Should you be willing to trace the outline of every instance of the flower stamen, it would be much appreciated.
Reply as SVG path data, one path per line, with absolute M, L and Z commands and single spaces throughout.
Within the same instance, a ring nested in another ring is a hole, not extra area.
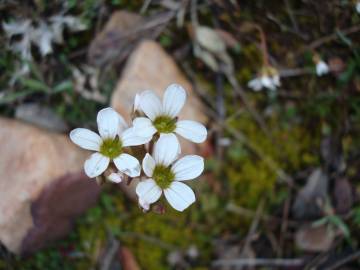
M 171 171 L 170 167 L 167 167 L 163 165 L 158 164 L 154 169 L 153 175 L 153 179 L 155 180 L 157 184 L 160 188 L 164 189 L 168 188 L 173 181 L 174 181 L 175 177 L 174 173 Z
M 106 139 L 104 139 L 100 147 L 100 153 L 107 157 L 108 157 L 111 159 L 113 159 L 119 156 L 122 152 L 122 143 L 118 137 L 117 137 L 113 139 L 110 138 Z
M 174 119 L 168 116 L 158 116 L 153 122 L 153 124 L 159 133 L 172 133 L 176 128 L 176 121 L 175 117 Z

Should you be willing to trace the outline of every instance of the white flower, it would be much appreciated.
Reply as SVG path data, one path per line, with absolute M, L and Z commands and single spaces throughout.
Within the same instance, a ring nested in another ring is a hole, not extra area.
M 116 183 L 118 183 L 122 182 L 122 181 L 124 177 L 122 173 L 113 173 L 115 172 L 112 173 L 107 177 L 109 181 Z
M 157 201 L 163 192 L 164 192 L 165 197 L 171 206 L 178 211 L 182 211 L 185 209 L 195 201 L 195 195 L 191 188 L 181 182 L 183 181 L 190 180 L 199 176 L 204 171 L 204 161 L 202 157 L 195 155 L 188 155 L 183 157 L 176 161 L 179 151 L 180 146 L 175 134 L 163 134 L 155 144 L 153 154 L 153 156 L 147 153 L 142 162 L 143 171 L 149 178 L 139 183 L 136 188 L 136 192 L 139 198 L 139 203 L 141 206 L 149 208 L 149 205 Z
M 360 1 L 357 1 L 356 5 L 355 3 L 355 8 L 358 14 L 359 13 L 360 15 Z
M 123 152 L 123 147 L 140 145 L 148 142 L 152 138 L 140 137 L 135 135 L 133 128 L 127 128 L 127 125 L 124 120 L 116 111 L 111 108 L 107 108 L 100 110 L 97 116 L 97 122 L 100 136 L 94 132 L 87 129 L 81 128 L 74 129 L 70 133 L 70 138 L 74 143 L 83 148 L 88 150 L 97 151 L 85 161 L 84 168 L 86 174 L 91 178 L 101 175 L 107 168 L 110 162 L 112 160 L 119 171 L 132 177 L 136 177 L 140 175 L 140 165 L 138 160 L 129 154 Z
M 322 60 L 321 60 L 316 63 L 316 74 L 319 76 L 321 76 L 328 73 L 329 72 L 329 68 L 327 64 Z
M 281 85 L 280 82 L 280 77 L 276 69 L 275 69 L 271 67 L 264 67 L 260 75 L 257 77 L 248 82 L 248 87 L 254 90 L 255 91 L 259 91 L 263 88 L 268 88 L 266 89 L 274 90 Z
M 162 103 L 156 94 L 152 91 L 148 90 L 141 93 L 138 101 L 137 101 L 141 110 L 147 117 L 139 117 L 134 119 L 133 123 L 135 132 L 140 136 L 149 137 L 147 136 L 152 136 L 156 133 L 163 134 L 167 134 L 176 133 L 189 140 L 196 143 L 200 143 L 205 141 L 207 136 L 207 130 L 201 123 L 189 120 L 184 120 L 178 121 L 177 116 L 184 105 L 186 100 L 186 91 L 179 85 L 175 84 L 171 84 L 165 91 Z
M 261 78 L 256 77 L 256 78 L 253 79 L 249 81 L 247 85 L 248 85 L 248 87 L 253 89 L 254 91 L 258 91 L 262 89 L 263 88 L 263 84 L 262 83 Z

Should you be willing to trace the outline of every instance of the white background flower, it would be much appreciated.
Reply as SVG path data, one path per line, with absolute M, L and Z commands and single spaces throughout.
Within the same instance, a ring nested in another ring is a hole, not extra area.
M 134 119 L 133 123 L 135 132 L 140 136 L 152 136 L 156 133 L 165 134 L 172 133 L 176 133 L 189 140 L 196 143 L 200 143 L 206 140 L 207 134 L 207 130 L 202 124 L 195 121 L 187 120 L 183 120 L 177 121 L 177 116 L 184 105 L 186 100 L 186 91 L 179 85 L 173 84 L 168 86 L 165 92 L 162 103 L 155 93 L 149 90 L 143 92 L 137 100 L 138 106 L 147 117 L 139 117 Z
M 146 180 L 139 183 L 136 188 L 136 192 L 139 198 L 139 202 L 143 207 L 148 208 L 150 204 L 156 202 L 160 197 L 163 191 L 167 200 L 172 207 L 181 212 L 195 201 L 195 195 L 191 188 L 182 182 L 183 181 L 194 179 L 200 175 L 204 169 L 204 161 L 202 157 L 195 155 L 187 155 L 175 161 L 178 155 L 180 146 L 174 134 L 161 135 L 161 136 L 154 146 L 153 156 L 147 153 L 142 163 L 144 172 L 149 179 Z M 160 167 L 163 174 L 158 174 Z
M 278 75 L 272 75 L 274 76 L 266 75 L 262 75 L 259 77 L 257 77 L 248 82 L 248 87 L 254 90 L 255 91 L 259 91 L 263 88 L 266 88 L 272 90 L 276 90 L 276 88 L 280 86 L 280 76 Z
M 91 178 L 101 175 L 107 168 L 111 160 L 112 160 L 119 171 L 133 177 L 140 176 L 140 165 L 138 160 L 132 156 L 123 152 L 123 147 L 140 145 L 148 142 L 151 138 L 139 137 L 134 133 L 133 128 L 127 128 L 127 125 L 123 118 L 115 111 L 111 107 L 100 110 L 97 116 L 97 123 L 100 136 L 94 132 L 87 129 L 81 128 L 74 129 L 70 133 L 70 138 L 74 143 L 83 148 L 88 150 L 97 151 L 86 160 L 84 166 L 85 173 Z
M 318 76 L 321 76 L 328 73 L 329 72 L 329 68 L 327 64 L 322 60 L 321 60 L 317 62 L 316 67 L 316 72 Z

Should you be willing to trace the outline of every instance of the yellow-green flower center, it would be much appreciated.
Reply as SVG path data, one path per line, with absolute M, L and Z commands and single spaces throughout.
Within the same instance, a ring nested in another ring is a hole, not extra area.
M 122 152 L 122 143 L 118 137 L 114 138 L 116 139 L 107 138 L 109 139 L 104 139 L 100 147 L 100 153 L 107 157 L 108 157 L 111 159 L 113 159 L 119 156 Z
M 158 116 L 153 122 L 153 124 L 159 133 L 171 133 L 175 130 L 176 126 L 176 119 L 174 119 L 168 116 Z
M 175 178 L 175 176 L 173 172 L 171 171 L 170 167 L 166 167 L 163 165 L 159 165 L 158 163 L 154 169 L 153 175 L 153 179 L 155 180 L 157 185 L 161 188 L 164 189 L 168 188 L 172 182 Z

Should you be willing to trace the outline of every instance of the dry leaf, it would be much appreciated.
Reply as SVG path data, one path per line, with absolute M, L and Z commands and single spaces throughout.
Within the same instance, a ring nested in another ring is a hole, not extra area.
M 295 236 L 296 244 L 300 249 L 311 252 L 323 252 L 328 250 L 331 246 L 335 237 L 335 232 L 331 228 L 325 224 L 318 226 L 305 226 L 301 228 L 297 231 Z
M 195 38 L 198 44 L 205 49 L 212 53 L 216 54 L 220 54 L 224 52 L 226 52 L 226 46 L 220 35 L 213 29 L 205 26 L 199 26 L 195 28 Z
M 292 209 L 295 217 L 299 219 L 310 219 L 318 217 L 321 215 L 321 208 L 319 207 L 319 203 L 324 203 L 327 196 L 328 182 L 329 180 L 327 175 L 323 172 L 321 168 L 318 168 L 308 177 L 306 185 L 301 189 L 297 195 Z
M 335 181 L 334 193 L 336 214 L 347 214 L 351 209 L 353 202 L 354 202 L 352 188 L 347 178 L 337 178 Z

